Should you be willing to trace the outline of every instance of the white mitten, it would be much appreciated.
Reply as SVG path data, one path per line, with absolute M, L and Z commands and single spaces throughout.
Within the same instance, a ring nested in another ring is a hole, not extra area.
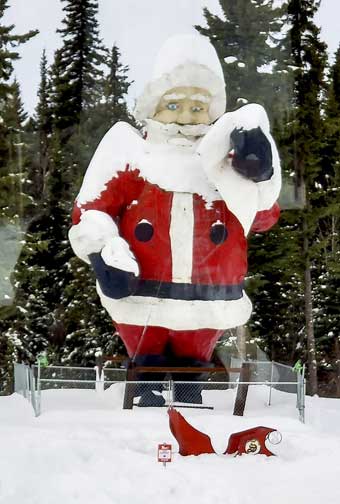
M 139 275 L 139 268 L 137 262 L 126 241 L 118 236 L 111 239 L 104 247 L 101 252 L 102 258 L 107 265 L 118 269 L 123 271 L 130 272 L 137 276 Z
M 73 225 L 69 232 L 69 238 L 72 248 L 76 255 L 84 261 L 88 263 L 90 262 L 88 256 L 90 254 L 100 252 L 106 244 L 114 237 L 119 235 L 117 226 L 111 217 L 107 214 L 103 212 L 95 210 L 87 210 L 82 214 L 80 222 L 76 225 Z

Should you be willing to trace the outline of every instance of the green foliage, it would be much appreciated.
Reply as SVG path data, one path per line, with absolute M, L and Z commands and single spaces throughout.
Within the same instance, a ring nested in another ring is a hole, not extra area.
M 13 69 L 13 64 L 19 57 L 17 49 L 19 45 L 26 42 L 39 32 L 31 31 L 22 35 L 13 34 L 14 25 L 5 26 L 3 22 L 3 18 L 6 10 L 9 6 L 7 0 L 0 0 L 0 203 L 0 221 L 16 221 L 23 218 L 24 207 L 31 204 L 30 199 L 25 187 L 27 180 L 25 153 L 26 147 L 23 135 L 23 124 L 26 118 L 21 101 L 19 85 L 12 77 Z
M 12 33 L 14 27 L 13 25 L 5 26 L 2 22 L 6 9 L 9 8 L 8 0 L 0 0 L 0 112 L 1 110 L 1 105 L 6 99 L 6 95 L 12 91 L 12 87 L 10 82 L 13 71 L 13 64 L 15 60 L 19 59 L 19 55 L 16 49 L 19 45 L 26 42 L 39 32 L 36 30 L 32 30 L 25 34 L 19 35 Z
M 69 272 L 71 279 L 63 292 L 62 301 L 64 313 L 63 317 L 66 325 L 66 331 L 67 335 L 60 353 L 60 361 L 63 363 L 77 363 L 78 365 L 95 364 L 95 358 L 97 353 L 102 353 L 108 355 L 118 351 L 124 353 L 124 348 L 121 342 L 117 337 L 113 337 L 114 329 L 112 322 L 106 311 L 101 305 L 99 298 L 96 291 L 94 275 L 89 266 L 85 264 L 76 257 L 72 257 L 68 265 Z
M 34 209 L 24 209 L 23 214 L 26 230 L 23 235 L 22 249 L 11 277 L 15 292 L 13 304 L 0 308 L 0 323 L 3 347 L 10 348 L 6 354 L 27 362 L 34 362 L 39 354 L 44 353 L 52 364 L 62 363 L 94 365 L 96 352 L 110 353 L 123 350 L 123 344 L 113 336 L 115 331 L 110 318 L 100 304 L 95 287 L 95 280 L 90 268 L 75 257 L 68 240 L 68 231 L 71 225 L 71 215 L 74 198 L 79 190 L 85 171 L 97 145 L 106 131 L 118 120 L 130 120 L 125 98 L 129 85 L 126 75 L 128 68 L 121 63 L 119 50 L 115 45 L 110 52 L 102 46 L 99 38 L 96 18 L 97 2 L 93 0 L 66 0 L 64 9 L 66 16 L 63 22 L 64 27 L 60 32 L 63 38 L 62 47 L 56 51 L 53 64 L 48 69 L 45 51 L 42 56 L 40 68 L 41 78 L 38 96 L 38 104 L 33 118 L 23 126 L 24 117 L 18 99 L 14 110 L 6 115 L 6 128 L 16 120 L 16 131 L 25 136 L 28 176 L 32 182 L 29 193 Z M 22 203 L 22 196 L 11 188 L 8 194 Z
M 100 83 L 103 76 L 102 66 L 105 62 L 106 51 L 99 37 L 98 23 L 96 17 L 98 10 L 98 2 L 94 0 L 63 0 L 64 5 L 63 10 L 66 15 L 62 22 L 64 27 L 57 31 L 62 35 L 63 45 L 56 53 L 53 84 L 54 91 L 53 108 L 55 127 L 68 136 L 73 132 L 72 127 L 80 122 L 82 112 L 96 105 L 101 98 L 101 88 Z
M 28 175 L 27 140 L 24 129 L 24 122 L 27 117 L 23 109 L 20 94 L 19 84 L 15 80 L 12 85 L 12 91 L 11 95 L 7 95 L 5 105 L 3 109 L 4 135 L 0 141 L 2 148 L 2 155 L 0 161 L 0 220 L 14 222 L 23 220 L 25 209 L 33 204 L 30 192 Z
M 249 246 L 249 286 L 248 290 L 253 303 L 253 314 L 249 324 L 252 336 L 271 358 L 275 360 L 292 364 L 301 354 L 301 348 L 304 337 L 303 288 L 303 263 L 301 253 L 301 232 L 298 225 L 296 212 L 286 211 L 281 213 L 279 223 L 267 233 L 251 235 Z
M 287 93 L 291 92 L 291 81 L 289 81 L 289 40 L 285 37 L 282 29 L 285 22 L 285 5 L 279 8 L 273 6 L 274 2 L 265 0 L 240 0 L 233 2 L 226 0 L 220 0 L 220 5 L 223 12 L 223 19 L 213 14 L 205 7 L 204 14 L 208 27 L 195 26 L 197 30 L 202 34 L 209 37 L 217 52 L 223 67 L 227 90 L 228 110 L 236 108 L 242 104 L 242 99 L 263 104 L 272 116 L 279 112 L 280 107 L 286 107 Z
M 14 300 L 0 307 L 0 379 L 4 384 L 2 392 L 11 392 L 12 364 L 17 358 L 32 363 L 43 351 L 51 364 L 64 363 L 93 366 L 96 353 L 122 353 L 124 349 L 105 310 L 101 307 L 95 288 L 95 279 L 90 267 L 75 257 L 68 241 L 72 204 L 95 148 L 106 131 L 118 120 L 133 121 L 127 109 L 126 96 L 130 83 L 117 46 L 105 50 L 99 38 L 96 18 L 98 6 L 95 0 L 63 0 L 65 16 L 61 30 L 62 42 L 49 69 L 44 52 L 41 61 L 41 76 L 37 107 L 33 118 L 28 121 L 21 103 L 19 86 L 12 78 L 13 63 L 18 57 L 17 46 L 34 36 L 35 31 L 21 36 L 12 35 L 14 28 L 0 25 L 0 196 L 1 203 L 0 214 L 5 230 L 9 221 L 19 227 L 18 238 L 22 247 L 11 278 L 15 291 Z M 340 212 L 340 47 L 330 70 L 328 87 L 324 77 L 327 53 L 312 18 L 320 2 L 309 0 L 292 0 L 278 9 L 268 0 L 219 0 L 224 14 L 223 20 L 204 9 L 208 28 L 196 27 L 202 34 L 208 36 L 219 54 L 226 77 L 229 110 L 239 106 L 238 97 L 264 104 L 270 116 L 274 136 L 278 145 L 285 177 L 304 193 L 306 206 L 301 209 L 283 211 L 279 223 L 268 233 L 251 235 L 249 241 L 249 272 L 247 289 L 253 302 L 253 315 L 248 325 L 251 337 L 274 359 L 292 363 L 298 360 L 307 361 L 305 301 L 305 272 L 307 263 L 311 276 L 313 317 L 317 357 L 320 368 L 335 370 L 338 362 L 340 287 L 340 249 L 339 234 Z M 7 7 L 7 0 L 0 0 L 0 22 Z
M 326 102 L 324 120 L 324 132 L 320 163 L 320 175 L 317 182 L 323 189 L 323 205 L 318 227 L 319 240 L 322 244 L 318 263 L 315 269 L 315 326 L 318 339 L 318 347 L 319 359 L 323 368 L 336 371 L 338 365 L 339 357 L 336 350 L 337 344 L 340 340 L 340 261 L 340 169 L 340 88 L 340 50 L 338 49 L 335 55 L 335 60 L 329 74 L 329 84 L 326 96 Z

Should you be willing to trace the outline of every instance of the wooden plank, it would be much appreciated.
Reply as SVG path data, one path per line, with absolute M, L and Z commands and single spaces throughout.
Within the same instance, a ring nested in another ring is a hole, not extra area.
M 209 367 L 184 367 L 168 366 L 164 367 L 154 366 L 135 366 L 134 368 L 136 372 L 153 373 L 157 372 L 168 373 L 215 373 L 240 372 L 242 368 L 231 368 L 217 367 L 213 368 Z
M 103 355 L 101 357 L 104 362 L 107 361 L 121 363 L 129 360 L 129 357 L 127 356 L 109 356 Z

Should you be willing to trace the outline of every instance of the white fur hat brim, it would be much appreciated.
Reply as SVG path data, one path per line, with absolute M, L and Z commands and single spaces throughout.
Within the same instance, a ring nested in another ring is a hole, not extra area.
M 178 87 L 199 87 L 209 92 L 212 98 L 209 110 L 211 121 L 215 120 L 225 112 L 226 102 L 225 85 L 222 68 L 214 48 L 207 39 L 199 35 L 178 35 L 169 39 L 159 51 L 152 78 L 137 101 L 134 113 L 137 120 L 141 121 L 154 116 L 158 104 L 162 96 L 171 89 Z

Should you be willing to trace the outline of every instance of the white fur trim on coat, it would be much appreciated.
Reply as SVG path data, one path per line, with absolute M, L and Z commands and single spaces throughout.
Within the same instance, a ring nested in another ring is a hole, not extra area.
M 97 291 L 100 297 L 102 304 L 109 314 L 115 323 L 120 323 L 144 326 L 154 326 L 165 327 L 174 330 L 193 330 L 205 328 L 222 330 L 245 324 L 251 315 L 252 305 L 244 291 L 242 299 L 225 301 L 221 300 L 207 301 L 186 301 L 178 299 L 170 299 L 136 296 L 131 296 L 124 298 L 115 300 L 108 297 L 103 294 L 97 281 Z
M 89 263 L 88 255 L 92 253 L 100 252 L 107 243 L 114 237 L 119 235 L 117 226 L 111 217 L 107 214 L 103 212 L 95 210 L 86 210 L 81 216 L 80 222 L 76 225 L 72 226 L 69 232 L 69 240 L 75 254 L 81 259 L 87 263 Z

